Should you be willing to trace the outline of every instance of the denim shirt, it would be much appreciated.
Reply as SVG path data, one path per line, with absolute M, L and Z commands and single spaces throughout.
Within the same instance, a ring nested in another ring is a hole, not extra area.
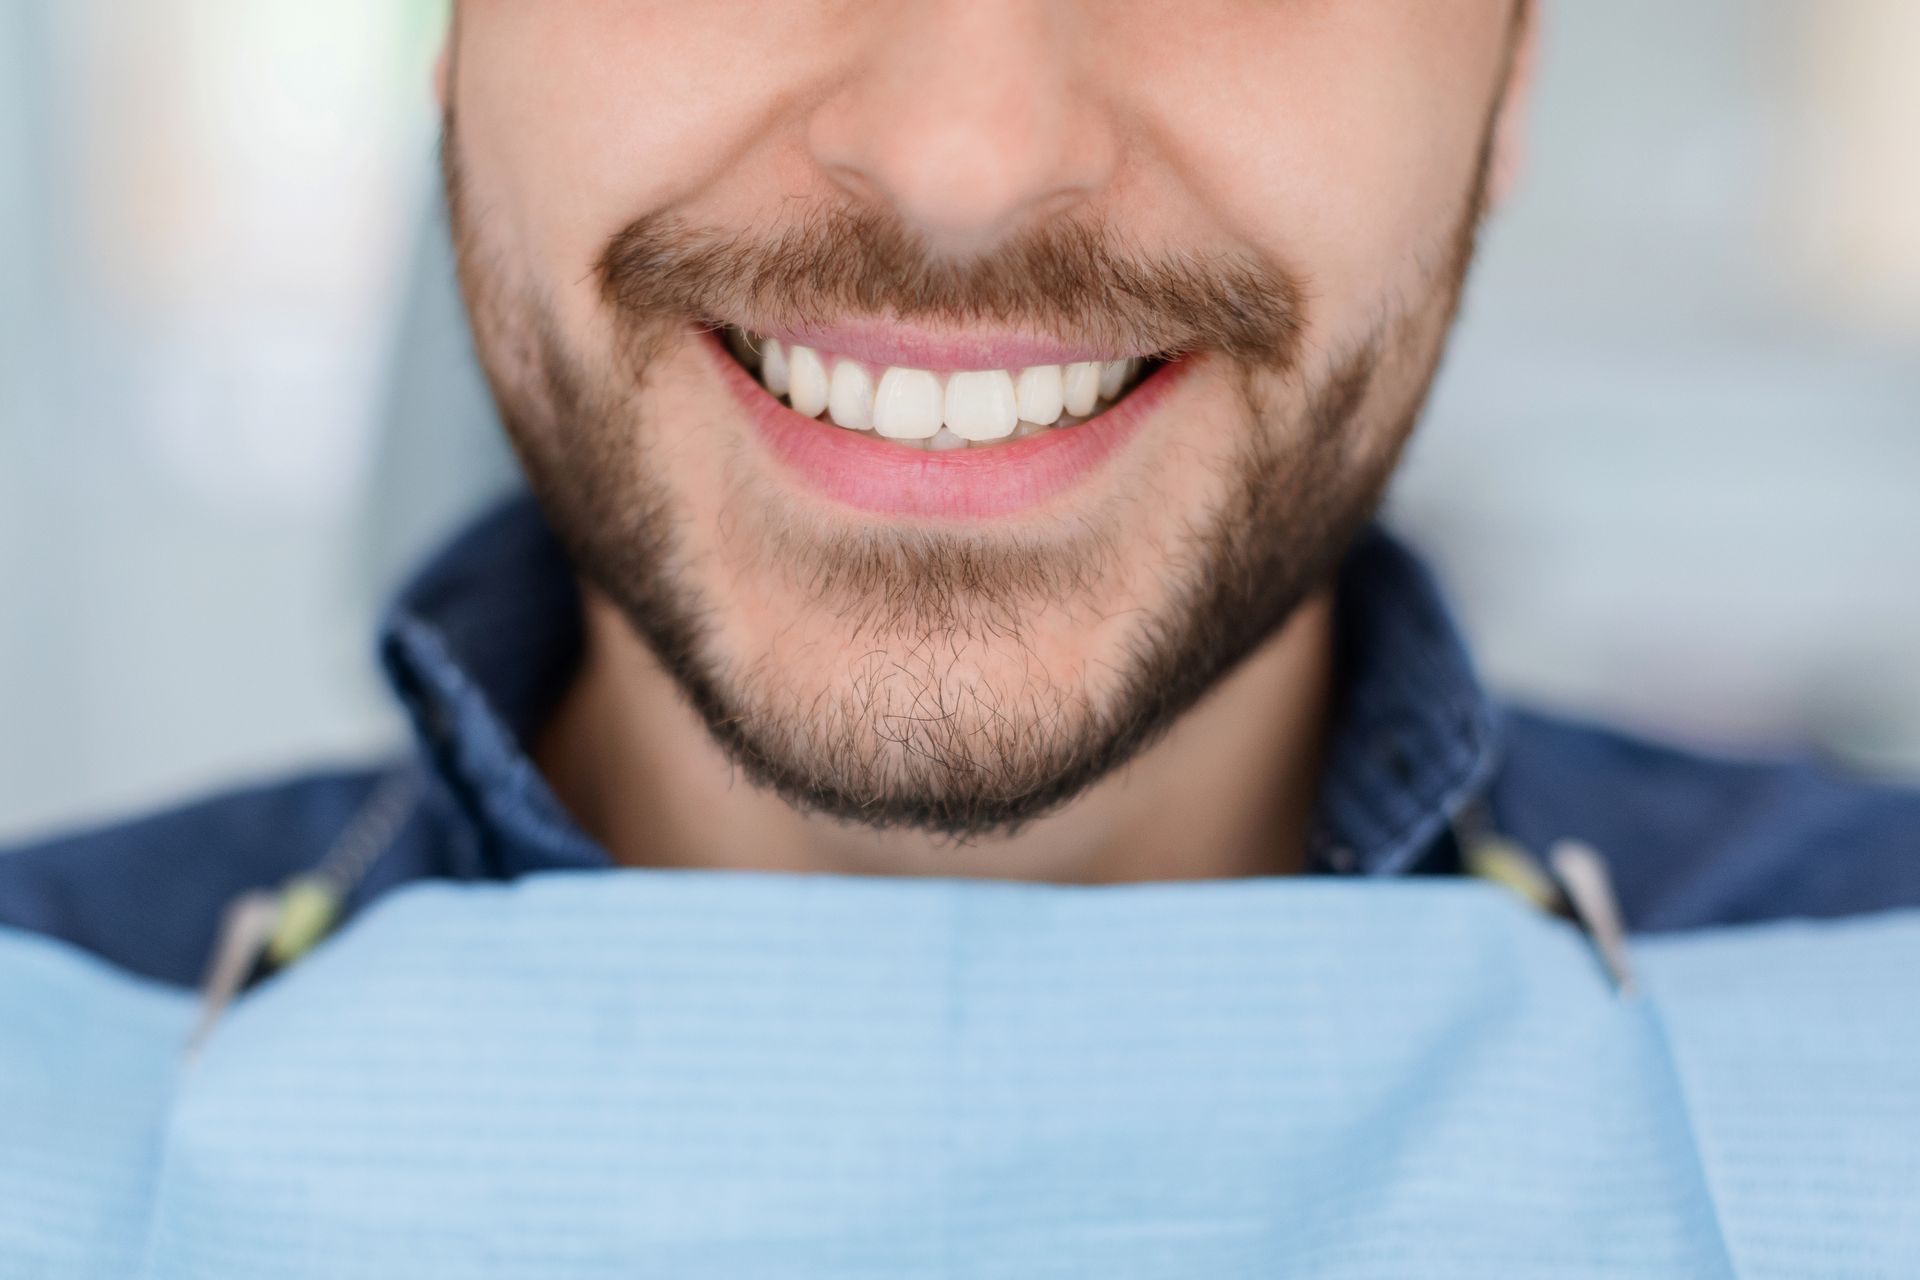
M 1629 929 L 1661 932 L 1786 917 L 1831 917 L 1920 905 L 1920 791 L 1840 775 L 1810 757 L 1761 761 L 1711 757 L 1498 703 L 1483 689 L 1430 574 L 1405 547 L 1376 525 L 1350 550 L 1337 579 L 1334 714 L 1308 845 L 1314 873 L 1347 876 L 1459 873 L 1461 828 L 1470 820 L 1538 854 L 1568 837 L 1589 843 L 1608 861 Z M 423 879 L 504 880 L 532 872 L 605 869 L 613 863 L 559 803 L 525 749 L 572 679 L 582 647 L 578 592 L 571 569 L 532 502 L 519 498 L 467 530 L 398 596 L 381 630 L 380 659 L 414 726 L 414 746 L 400 759 L 257 785 L 152 816 L 0 853 L 0 924 L 59 937 L 137 974 L 182 985 L 202 977 L 224 907 L 245 890 L 275 886 L 326 858 L 383 781 L 411 778 L 417 798 L 351 893 L 349 912 L 402 884 Z

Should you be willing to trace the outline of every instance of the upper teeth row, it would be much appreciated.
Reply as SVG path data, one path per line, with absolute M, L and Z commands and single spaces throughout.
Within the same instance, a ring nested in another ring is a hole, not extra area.
M 953 372 L 945 376 L 919 369 L 886 367 L 875 377 L 863 363 L 768 339 L 759 341 L 757 351 L 761 381 L 774 396 L 786 396 L 795 412 L 813 418 L 825 411 L 837 425 L 900 440 L 931 440 L 943 428 L 967 442 L 1000 440 L 1013 435 L 1023 422 L 1039 427 L 1054 425 L 1065 415 L 1088 416 L 1099 401 L 1116 399 L 1139 371 L 1139 359 L 1034 366 L 1011 372 L 999 370 Z

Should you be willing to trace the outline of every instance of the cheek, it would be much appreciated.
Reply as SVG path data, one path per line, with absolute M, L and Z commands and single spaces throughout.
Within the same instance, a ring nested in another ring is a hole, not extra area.
M 1485 0 L 1425 0 L 1419 5 L 1346 0 L 1300 0 L 1250 17 L 1247 6 L 1232 6 L 1213 27 L 1192 18 L 1160 29 L 1180 31 L 1179 40 L 1137 45 L 1138 82 L 1162 86 L 1151 101 L 1151 137 L 1169 172 L 1177 172 L 1223 235 L 1297 268 L 1308 278 L 1314 328 L 1328 342 L 1364 333 L 1396 295 L 1418 297 L 1462 218 L 1492 105 L 1505 32 Z
M 594 312 L 592 269 L 611 238 L 630 221 L 696 200 L 741 170 L 754 170 L 759 184 L 791 185 L 794 177 L 761 160 L 785 104 L 823 76 L 806 52 L 826 43 L 802 37 L 814 20 L 807 5 L 767 4 L 760 0 L 704 0 L 700 4 L 644 2 L 611 5 L 569 0 L 488 0 L 462 8 L 454 97 L 463 163 L 476 214 L 489 220 L 489 235 L 543 286 L 564 329 L 579 334 Z

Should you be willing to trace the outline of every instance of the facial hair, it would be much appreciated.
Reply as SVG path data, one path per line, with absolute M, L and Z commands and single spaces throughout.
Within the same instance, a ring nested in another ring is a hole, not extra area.
M 732 237 L 660 215 L 636 221 L 611 238 L 598 264 L 599 299 L 619 334 L 610 357 L 570 347 L 540 290 L 510 271 L 466 201 L 455 122 L 448 118 L 443 146 L 448 201 L 475 343 L 535 496 L 584 580 L 615 603 L 735 767 L 797 808 L 874 828 L 905 828 L 964 839 L 1007 833 L 1066 804 L 1141 752 L 1278 629 L 1330 576 L 1377 506 L 1430 383 L 1468 271 L 1485 200 L 1492 130 L 1445 256 L 1429 269 L 1427 293 L 1328 364 L 1288 407 L 1272 389 L 1304 383 L 1305 292 L 1292 272 L 1256 261 L 1147 255 L 1094 222 L 1037 227 L 988 256 L 959 263 L 931 256 L 907 230 L 875 210 L 823 209 L 768 240 Z M 645 406 L 650 373 L 689 329 L 741 314 L 798 327 L 852 313 L 948 324 L 991 321 L 1084 340 L 1092 347 L 1203 355 L 1230 371 L 1245 425 L 1225 472 L 1224 499 L 1195 517 L 1156 569 L 1162 603 L 1137 613 L 1105 684 L 1034 676 L 984 680 L 967 675 L 979 654 L 1032 655 L 1037 615 L 1094 617 L 1139 553 L 1111 521 L 1052 538 L 878 527 L 822 531 L 743 490 L 730 505 L 761 569 L 831 626 L 846 662 L 831 680 L 798 689 L 764 653 L 728 653 L 718 637 L 715 583 L 689 550 L 688 521 L 652 456 Z M 1404 387 L 1383 430 L 1355 430 L 1385 369 Z

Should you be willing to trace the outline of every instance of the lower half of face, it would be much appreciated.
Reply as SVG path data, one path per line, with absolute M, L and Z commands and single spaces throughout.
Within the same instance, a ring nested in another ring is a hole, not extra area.
M 448 170 L 462 274 L 480 352 L 536 494 L 591 585 L 615 602 L 745 775 L 800 807 L 855 822 L 969 836 L 1010 828 L 1068 802 L 1140 750 L 1270 636 L 1323 583 L 1375 507 L 1427 389 L 1458 299 L 1480 209 L 1485 165 L 1437 197 L 1425 240 L 1390 256 L 1414 261 L 1331 324 L 1317 323 L 1309 280 L 1222 257 L 1140 254 L 1133 239 L 1091 220 L 1014 242 L 957 265 L 873 216 L 825 214 L 758 238 L 680 217 L 645 217 L 617 232 L 599 258 L 591 305 L 568 304 L 465 189 L 459 136 L 450 123 Z
M 1007 827 L 1068 801 L 1146 744 L 1270 634 L 1325 577 L 1376 506 L 1439 354 L 1455 287 L 1442 279 L 1419 305 L 1346 348 L 1270 373 L 1213 355 L 945 371 L 888 364 L 676 316 L 607 348 L 576 348 L 546 320 L 537 294 L 497 294 L 497 282 L 473 282 L 489 303 L 477 326 L 514 440 L 544 507 L 591 583 L 617 602 L 747 774 L 797 804 L 861 822 L 970 834 Z

